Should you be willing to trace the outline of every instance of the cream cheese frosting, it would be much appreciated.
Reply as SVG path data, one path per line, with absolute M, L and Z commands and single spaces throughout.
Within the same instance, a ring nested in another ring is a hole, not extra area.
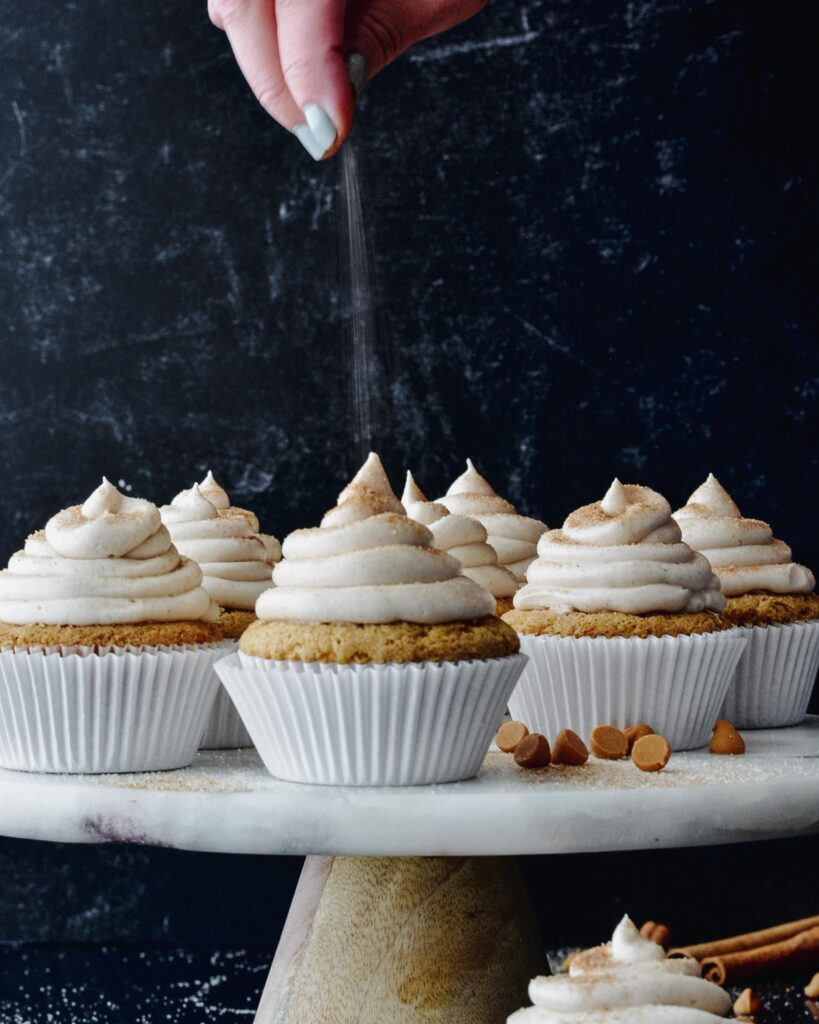
M 407 516 L 403 506 L 393 492 L 378 456 L 373 453 L 339 497 L 337 506 L 325 515 L 319 528 L 297 530 L 283 541 L 283 559 L 273 571 L 275 587 L 262 594 L 255 607 L 259 620 L 288 620 L 322 622 L 382 623 L 397 622 L 440 623 L 481 618 L 495 611 L 495 599 L 474 581 L 462 575 L 459 560 L 434 548 L 431 530 Z
M 536 556 L 537 541 L 547 528 L 545 524 L 536 519 L 518 514 L 514 506 L 497 494 L 483 476 L 477 472 L 471 460 L 467 459 L 467 470 L 452 483 L 446 495 L 436 500 L 452 513 L 473 518 L 483 525 L 487 532 L 487 541 L 496 551 L 498 564 L 510 570 L 521 585 L 525 580 L 526 570 Z
M 692 493 L 686 505 L 673 514 L 681 529 L 683 540 L 707 558 L 719 580 L 724 594 L 729 597 L 756 591 L 765 591 L 780 594 L 808 593 L 814 590 L 816 581 L 810 569 L 793 561 L 790 546 L 774 537 L 771 527 L 763 521 L 744 517 L 728 493 L 712 473 L 705 482 Z
M 23 549 L 12 556 L 6 569 L 0 572 L 0 621 L 15 624 L 73 625 L 77 626 L 201 620 L 214 621 L 219 610 L 202 585 L 202 573 L 196 563 L 180 555 L 160 517 L 159 509 L 147 500 L 127 497 L 105 479 L 83 504 L 64 509 L 49 520 L 45 529 L 29 536 Z
M 699 612 L 705 610 L 722 611 L 726 605 L 717 580 L 706 558 L 683 543 L 680 528 L 671 516 L 670 504 L 660 494 L 644 486 L 624 485 L 615 479 L 603 499 L 570 513 L 561 529 L 545 532 L 538 543 L 538 559 L 529 566 L 526 585 L 515 595 L 514 604 L 519 609 L 548 608 L 558 612 L 577 611 L 585 612 L 612 611 L 634 614 Z
M 204 576 L 203 585 L 216 603 L 226 609 L 253 610 L 257 599 L 271 584 L 273 565 L 281 558 L 281 548 L 276 538 L 260 533 L 258 520 L 252 512 L 232 506 L 228 495 L 209 472 L 205 480 L 189 489 L 181 491 L 171 502 L 160 510 L 162 519 L 179 551 L 199 564 Z
M 615 929 L 611 942 L 575 955 L 571 961 L 568 975 L 537 977 L 529 984 L 529 996 L 534 1006 L 514 1012 L 506 1024 L 626 1024 L 705 1024 L 724 1020 L 731 1008 L 731 998 L 721 987 L 700 977 L 701 970 L 698 961 L 688 958 L 667 958 L 660 946 L 641 935 L 627 915 Z
M 487 532 L 484 526 L 474 518 L 450 513 L 444 505 L 428 500 L 415 482 L 412 473 L 408 471 L 402 501 L 408 516 L 428 527 L 433 537 L 433 547 L 447 552 L 461 563 L 463 574 L 477 583 L 497 598 L 512 596 L 518 588 L 518 580 L 511 571 L 498 564 L 497 552 L 487 542 Z

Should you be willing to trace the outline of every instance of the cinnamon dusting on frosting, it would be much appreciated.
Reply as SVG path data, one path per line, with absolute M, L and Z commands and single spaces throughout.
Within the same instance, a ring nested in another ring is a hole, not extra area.
M 340 495 L 337 506 L 325 515 L 319 528 L 295 531 L 283 543 L 284 558 L 273 572 L 275 587 L 260 596 L 255 609 L 260 620 L 293 620 L 309 622 L 346 622 L 364 624 L 397 622 L 440 623 L 476 619 L 492 614 L 496 605 L 491 595 L 461 573 L 460 561 L 433 547 L 431 530 L 407 517 L 403 506 L 393 492 L 378 456 L 373 453 Z
M 685 506 L 673 514 L 681 528 L 683 540 L 707 558 L 719 579 L 723 593 L 729 598 L 759 591 L 777 594 L 808 594 L 815 588 L 815 577 L 807 567 L 793 562 L 790 546 L 774 537 L 771 527 L 762 520 L 743 517 L 738 507 L 713 474 L 709 474 L 705 482 L 693 492 Z

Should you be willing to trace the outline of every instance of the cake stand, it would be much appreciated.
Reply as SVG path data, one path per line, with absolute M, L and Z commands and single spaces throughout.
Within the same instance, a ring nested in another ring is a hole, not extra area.
M 819 833 L 819 716 L 796 728 L 748 732 L 745 757 L 717 757 L 704 752 L 677 753 L 662 774 L 645 775 L 629 762 L 591 761 L 581 768 L 517 769 L 511 757 L 491 750 L 477 779 L 457 784 L 403 789 L 323 788 L 284 783 L 268 775 L 254 751 L 203 751 L 191 768 L 173 772 L 111 776 L 50 776 L 0 771 L 0 834 L 21 838 L 83 843 L 122 842 L 215 852 L 308 855 L 256 1016 L 257 1024 L 497 1024 L 524 1002 L 528 978 L 545 970 L 544 947 L 532 918 L 515 856 L 722 844 Z

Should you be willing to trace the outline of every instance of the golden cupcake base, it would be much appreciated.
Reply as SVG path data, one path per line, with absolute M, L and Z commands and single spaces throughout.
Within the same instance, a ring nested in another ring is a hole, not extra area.
M 539 636 L 583 637 L 592 638 L 681 636 L 714 632 L 730 628 L 733 624 L 724 617 L 713 612 L 637 615 L 612 611 L 590 612 L 576 611 L 561 613 L 545 609 L 514 609 L 503 616 L 503 620 L 515 629 L 517 633 Z
M 238 640 L 244 632 L 256 619 L 255 613 L 252 611 L 237 609 L 226 609 L 222 611 L 217 623 L 222 627 L 225 639 L 233 639 Z
M 819 619 L 819 594 L 814 593 L 802 594 L 776 594 L 760 591 L 727 598 L 727 606 L 723 614 L 733 625 L 750 626 L 786 625 L 791 623 Z
M 223 631 L 220 623 L 210 623 L 198 621 L 150 622 L 128 624 L 90 625 L 83 626 L 34 624 L 20 625 L 0 622 L 0 648 L 39 646 L 92 646 L 101 647 L 182 646 L 213 643 L 223 639 Z
M 519 651 L 519 642 L 513 629 L 496 616 L 489 616 L 478 620 L 437 624 L 422 624 L 402 622 L 384 624 L 314 623 L 283 620 L 253 623 L 240 638 L 240 649 L 244 654 L 268 659 L 345 664 L 396 663 L 500 658 Z

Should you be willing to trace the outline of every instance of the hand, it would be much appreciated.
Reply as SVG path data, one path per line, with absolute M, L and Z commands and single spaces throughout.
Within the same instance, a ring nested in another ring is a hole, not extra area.
M 360 75 L 359 88 L 416 41 L 443 31 L 469 18 L 483 7 L 488 0 L 208 0 L 208 11 L 212 22 L 226 33 L 241 70 L 263 108 L 297 137 L 316 161 L 335 154 L 350 130 L 356 98 L 350 75 Z

